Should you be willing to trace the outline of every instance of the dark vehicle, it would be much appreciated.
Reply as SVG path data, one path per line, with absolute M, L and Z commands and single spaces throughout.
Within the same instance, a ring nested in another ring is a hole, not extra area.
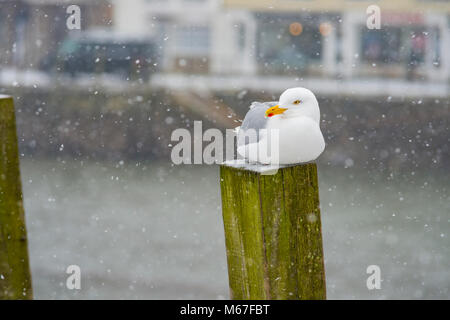
M 117 75 L 124 79 L 138 80 L 136 79 L 148 80 L 151 74 L 157 71 L 158 65 L 156 47 L 155 43 L 147 39 L 135 39 L 123 38 L 107 33 L 103 33 L 94 35 L 90 34 L 67 38 L 60 46 L 56 55 L 52 62 L 47 61 L 43 61 L 43 65 L 49 66 L 53 65 L 58 72 L 68 73 L 73 76 L 80 74 L 105 73 Z

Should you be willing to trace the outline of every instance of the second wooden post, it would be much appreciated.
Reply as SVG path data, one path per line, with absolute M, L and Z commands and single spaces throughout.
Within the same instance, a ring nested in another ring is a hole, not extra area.
M 279 169 L 275 175 L 264 175 L 259 172 L 227 165 L 221 165 L 220 172 L 223 216 L 225 231 L 230 293 L 232 299 L 326 299 L 326 293 L 318 186 L 317 169 L 316 164 L 304 164 Z
M 20 175 L 18 146 L 16 130 L 14 105 L 12 97 L 0 95 L 0 300 L 7 299 L 32 299 L 32 287 L 28 255 L 27 240 Z

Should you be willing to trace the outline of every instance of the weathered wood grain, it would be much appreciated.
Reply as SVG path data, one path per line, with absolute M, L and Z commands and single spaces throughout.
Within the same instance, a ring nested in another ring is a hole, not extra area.
M 228 264 L 230 294 L 233 299 L 325 299 L 326 295 L 319 200 L 317 172 L 316 164 L 311 163 L 281 168 L 273 175 L 266 175 L 249 170 L 222 165 L 220 169 L 222 204 Z
M 19 160 L 13 99 L 10 97 L 0 96 L 0 299 L 32 299 L 31 277 L 28 258 L 27 239 L 24 216 L 22 193 L 20 178 Z

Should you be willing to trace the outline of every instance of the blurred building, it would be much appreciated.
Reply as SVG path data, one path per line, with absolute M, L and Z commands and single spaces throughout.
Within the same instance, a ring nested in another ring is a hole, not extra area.
M 61 41 L 71 33 L 78 32 L 77 30 L 69 30 L 66 26 L 67 15 L 66 10 L 68 6 L 74 4 L 79 6 L 81 10 L 81 19 L 82 29 L 87 29 L 98 26 L 110 26 L 112 12 L 109 1 L 103 0 L 9 0 L 0 0 L 0 40 L 0 65 L 19 68 L 38 68 L 40 64 L 45 64 L 48 57 L 54 55 Z
M 450 15 L 450 1 L 430 0 L 304 0 L 72 0 L 0 0 L 0 65 L 23 69 L 36 68 L 48 71 L 55 70 L 57 52 L 65 51 L 71 42 L 66 40 L 87 37 L 93 41 L 84 46 L 98 51 L 86 56 L 69 54 L 78 60 L 78 64 L 67 61 L 72 67 L 98 60 L 123 65 L 122 56 L 140 62 L 139 69 L 144 73 L 146 67 L 160 73 L 156 77 L 150 72 L 156 83 L 192 85 L 186 78 L 195 75 L 204 78 L 204 84 L 220 89 L 240 87 L 253 83 L 252 88 L 270 87 L 291 85 L 281 80 L 294 78 L 316 80 L 311 86 L 321 88 L 325 80 L 330 82 L 324 87 L 338 94 L 344 80 L 374 79 L 410 81 L 418 80 L 441 85 L 423 90 L 440 90 L 442 96 L 447 92 L 450 78 Z M 81 31 L 66 29 L 67 5 L 76 4 L 81 7 Z M 367 16 L 366 9 L 375 3 L 381 9 L 381 25 L 379 30 L 371 30 L 366 26 Z M 152 50 L 141 50 L 152 54 L 128 54 L 124 47 L 136 46 L 133 40 L 151 45 Z M 103 63 L 104 69 L 95 67 L 97 73 L 105 72 L 109 67 Z M 355 83 L 348 85 L 348 90 L 354 91 Z M 95 33 L 96 43 L 92 38 L 92 31 L 100 31 Z M 386 81 L 378 81 L 377 85 L 385 85 Z M 405 91 L 400 86 L 398 92 Z
M 133 34 L 142 34 L 156 39 L 163 53 L 163 70 L 167 73 L 185 73 L 227 75 L 297 75 L 301 77 L 352 78 L 384 78 L 419 79 L 433 81 L 444 81 L 450 78 L 450 44 L 450 1 L 398 0 L 394 1 L 384 0 L 375 1 L 327 0 L 300 1 L 282 0 L 136 0 L 125 1 L 115 0 L 114 23 L 118 31 Z M 381 29 L 369 30 L 366 25 L 366 8 L 374 3 L 381 8 Z
M 257 42 L 256 53 L 259 66 L 265 68 L 267 63 L 271 69 L 278 68 L 285 71 L 292 66 L 302 69 L 309 75 L 313 74 L 348 77 L 360 76 L 407 77 L 424 77 L 430 80 L 442 80 L 449 79 L 450 71 L 450 55 L 446 54 L 450 49 L 450 28 L 449 23 L 450 1 L 396 0 L 362 1 L 337 0 L 333 1 L 321 0 L 310 1 L 224 0 L 225 7 L 230 10 L 240 9 L 252 12 L 257 20 L 259 38 Z M 369 30 L 366 24 L 367 18 L 366 9 L 375 3 L 381 10 L 381 29 Z M 291 64 L 283 57 L 283 52 L 276 48 L 290 48 L 289 56 L 297 55 L 306 61 L 299 65 Z M 278 58 L 285 63 L 285 67 L 271 64 L 270 60 Z M 271 55 L 275 55 L 270 59 L 266 59 Z
M 252 56 L 252 48 L 254 44 L 255 25 L 252 13 L 241 10 L 234 12 L 229 12 L 223 6 L 223 1 L 215 0 L 134 0 L 127 1 L 115 0 L 114 5 L 114 24 L 118 32 L 133 35 L 144 35 L 156 40 L 162 51 L 162 62 L 164 71 L 169 72 L 208 73 L 222 73 L 226 72 L 239 73 L 255 73 L 255 65 Z

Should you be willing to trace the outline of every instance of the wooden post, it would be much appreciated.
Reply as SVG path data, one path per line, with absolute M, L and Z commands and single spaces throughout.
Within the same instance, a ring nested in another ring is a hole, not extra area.
M 223 216 L 225 231 L 230 293 L 232 299 L 326 299 L 325 274 L 324 268 L 318 186 L 317 167 L 314 163 L 282 167 L 273 175 L 264 174 L 259 166 L 248 166 L 244 168 L 234 164 L 221 165 L 220 172 Z
M 31 277 L 28 258 L 27 241 L 20 176 L 18 148 L 16 130 L 14 105 L 12 97 L 0 95 L 0 299 L 32 299 Z

